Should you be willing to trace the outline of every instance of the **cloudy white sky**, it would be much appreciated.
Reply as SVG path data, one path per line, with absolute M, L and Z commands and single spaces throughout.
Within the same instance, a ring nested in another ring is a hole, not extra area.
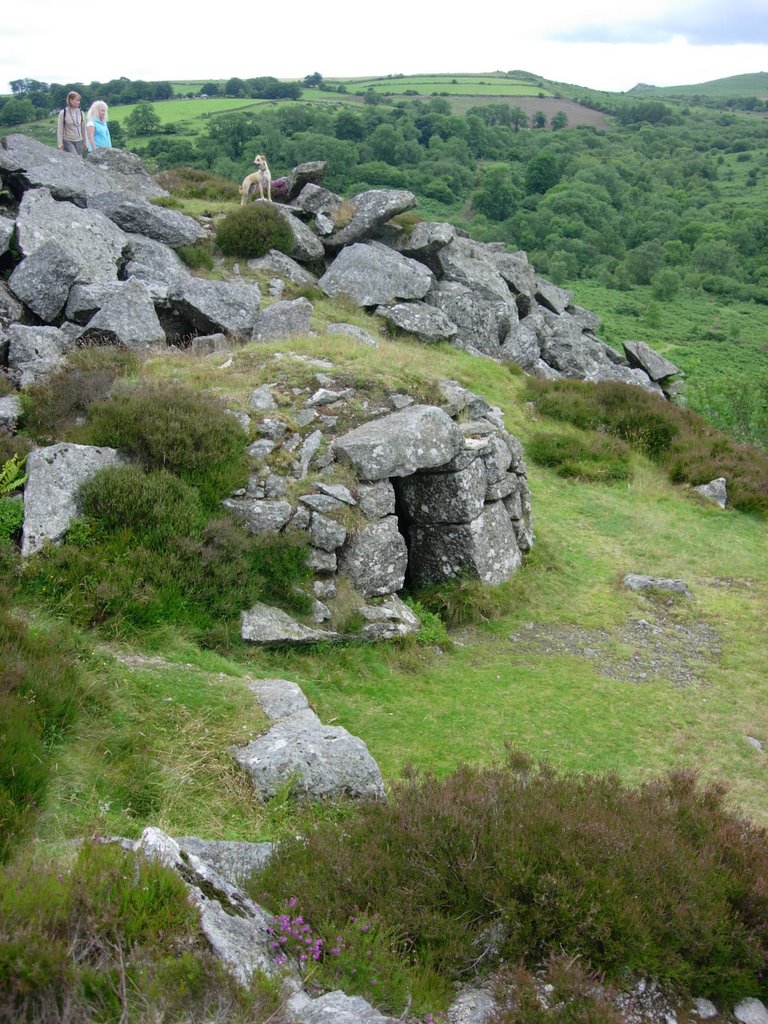
M 354 0 L 321 0 L 311 5 L 302 0 L 248 4 L 241 0 L 217 0 L 205 3 L 174 0 L 132 0 L 119 4 L 86 0 L 67 6 L 48 0 L 9 0 L 0 19 L 0 92 L 9 90 L 9 81 L 26 76 L 48 82 L 103 81 L 122 76 L 134 79 L 196 79 L 261 76 L 300 77 L 318 70 L 327 77 L 440 72 L 483 72 L 522 69 L 553 79 L 599 89 L 626 91 L 640 81 L 659 86 L 697 83 L 748 72 L 768 71 L 768 1 L 760 0 L 560 0 L 525 4 L 488 0 L 481 4 L 436 4 L 418 0 L 391 0 L 378 4 L 362 4 Z

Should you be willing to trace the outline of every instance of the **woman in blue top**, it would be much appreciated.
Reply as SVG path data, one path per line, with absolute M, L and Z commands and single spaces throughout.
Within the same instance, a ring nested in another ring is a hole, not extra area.
M 87 125 L 88 147 L 89 152 L 93 152 L 95 148 L 111 148 L 111 139 L 109 129 L 107 124 L 108 110 L 107 104 L 103 101 L 96 101 L 90 107 L 87 114 Z

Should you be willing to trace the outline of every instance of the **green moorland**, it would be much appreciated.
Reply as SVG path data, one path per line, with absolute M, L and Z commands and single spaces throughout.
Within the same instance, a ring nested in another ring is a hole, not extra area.
M 366 315 L 313 293 L 313 336 L 291 340 L 290 352 L 327 358 L 337 379 L 377 398 L 398 389 L 432 402 L 438 379 L 454 378 L 498 406 L 526 451 L 535 518 L 536 546 L 514 579 L 493 590 L 467 580 L 409 595 L 424 622 L 419 636 L 401 643 L 259 650 L 239 641 L 239 610 L 258 599 L 306 612 L 304 550 L 299 539 L 263 541 L 221 518 L 218 501 L 245 479 L 244 436 L 226 408 L 245 410 L 253 387 L 268 381 L 285 394 L 312 381 L 312 369 L 280 345 L 243 345 L 229 361 L 174 350 L 145 357 L 98 348 L 74 353 L 60 372 L 25 394 L 22 433 L 0 441 L 0 624 L 0 1020 L 211 1021 L 279 1021 L 279 993 L 263 979 L 240 991 L 200 946 L 184 892 L 172 875 L 153 865 L 134 869 L 121 850 L 71 842 L 106 835 L 138 836 L 146 825 L 213 839 L 279 840 L 282 852 L 251 890 L 270 910 L 302 915 L 335 948 L 308 968 L 315 985 L 359 993 L 389 1012 L 431 1021 L 475 972 L 491 974 L 505 1003 L 496 1024 L 619 1022 L 592 979 L 625 988 L 638 978 L 657 978 L 681 999 L 704 994 L 721 1006 L 745 994 L 767 999 L 765 745 L 768 741 L 764 625 L 768 617 L 768 409 L 765 195 L 768 137 L 763 115 L 611 97 L 611 131 L 528 129 L 511 121 L 512 102 L 457 116 L 446 96 L 362 102 L 308 88 L 314 102 L 283 101 L 230 111 L 135 138 L 144 157 L 162 174 L 176 207 L 197 214 L 230 211 L 254 149 L 268 152 L 275 175 L 320 154 L 329 159 L 328 185 L 346 195 L 367 187 L 409 187 L 419 198 L 416 216 L 453 221 L 476 237 L 528 250 L 536 267 L 604 318 L 599 335 L 617 347 L 628 337 L 647 341 L 686 371 L 688 402 L 709 420 L 617 387 L 536 384 L 511 367 L 405 337 L 383 338 L 379 350 L 324 336 L 323 326 L 342 319 L 379 330 Z M 265 805 L 257 801 L 228 751 L 266 725 L 245 684 L 255 675 L 294 679 L 322 719 L 360 735 L 382 768 L 390 802 L 366 809 L 301 807 L 287 789 Z M 60 547 L 21 562 L 18 553 L 17 463 L 35 442 L 115 444 L 136 454 L 141 465 L 101 477 L 81 493 L 81 518 Z M 629 571 L 684 579 L 693 598 L 631 593 L 620 582 Z M 725 512 L 705 503 L 691 488 L 725 467 L 733 503 Z M 535 1003 L 533 973 L 552 984 L 567 1017 Z

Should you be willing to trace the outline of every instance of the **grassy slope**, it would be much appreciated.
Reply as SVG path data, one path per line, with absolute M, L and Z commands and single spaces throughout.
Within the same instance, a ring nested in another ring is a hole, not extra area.
M 634 91 L 639 95 L 670 96 L 735 97 L 745 97 L 754 96 L 760 99 L 768 99 L 768 72 L 756 72 L 696 84 L 658 87 L 645 87 Z
M 287 677 L 299 683 L 324 721 L 345 726 L 364 739 L 390 781 L 410 762 L 443 772 L 461 761 L 490 762 L 501 758 L 506 741 L 576 772 L 613 769 L 631 781 L 652 776 L 671 766 L 692 765 L 732 785 L 734 801 L 761 822 L 768 822 L 763 757 L 745 738 L 768 739 L 763 623 L 768 615 L 768 564 L 764 526 L 744 515 L 718 511 L 664 480 L 640 459 L 634 483 L 609 486 L 569 483 L 530 465 L 538 546 L 528 565 L 507 585 L 508 610 L 498 621 L 462 632 L 450 651 L 414 645 L 271 652 L 243 647 L 226 659 L 193 650 L 174 634 L 152 638 L 153 653 L 177 665 L 176 671 L 145 664 L 130 669 L 101 650 L 91 667 L 110 692 L 105 713 L 84 723 L 57 758 L 58 772 L 39 829 L 51 840 L 94 829 L 134 835 L 147 823 L 162 823 L 169 831 L 223 838 L 261 838 L 291 827 L 293 814 L 280 799 L 260 808 L 239 785 L 227 753 L 228 744 L 258 732 L 260 721 L 240 678 L 245 674 Z M 617 633 L 624 622 L 640 618 L 676 627 L 706 623 L 719 634 L 723 654 L 711 660 L 691 656 L 698 682 L 683 688 L 663 673 L 637 684 L 602 677 L 597 659 L 528 648 L 507 638 L 530 622 L 557 629 L 566 625 L 608 632 L 608 648 L 619 664 L 633 654 Z M 398 387 L 421 378 L 451 377 L 478 391 L 504 410 L 509 429 L 523 441 L 547 424 L 534 421 L 520 398 L 522 381 L 501 366 L 443 347 L 391 342 L 377 351 L 322 337 L 292 342 L 294 351 L 326 356 L 360 380 L 374 375 Z M 254 346 L 238 353 L 231 367 L 222 370 L 219 359 L 171 355 L 149 369 L 154 375 L 181 377 L 244 401 L 252 385 L 268 377 L 273 346 Z M 670 607 L 624 591 L 618 581 L 631 570 L 685 578 L 696 598 Z M 333 311 L 319 309 L 318 324 Z

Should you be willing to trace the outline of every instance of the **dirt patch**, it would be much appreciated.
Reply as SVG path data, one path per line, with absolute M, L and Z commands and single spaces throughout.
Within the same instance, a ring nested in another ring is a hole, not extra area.
M 448 98 L 455 112 L 464 114 L 469 108 L 490 104 L 506 103 L 511 107 L 521 108 L 531 118 L 540 111 L 546 115 L 548 125 L 554 113 L 563 112 L 567 118 L 567 127 L 573 128 L 583 126 L 593 127 L 599 130 L 608 130 L 611 126 L 611 121 L 604 113 L 584 106 L 572 100 L 551 97 L 517 96 L 512 97 L 506 96 L 452 96 Z
M 652 621 L 644 619 L 630 620 L 624 625 L 611 630 L 590 630 L 575 626 L 528 623 L 508 637 L 516 653 L 565 654 L 592 659 L 599 674 L 606 678 L 638 684 L 657 679 L 670 682 L 679 687 L 702 683 L 704 668 L 721 657 L 721 645 L 719 633 L 707 623 L 682 624 L 662 617 Z

